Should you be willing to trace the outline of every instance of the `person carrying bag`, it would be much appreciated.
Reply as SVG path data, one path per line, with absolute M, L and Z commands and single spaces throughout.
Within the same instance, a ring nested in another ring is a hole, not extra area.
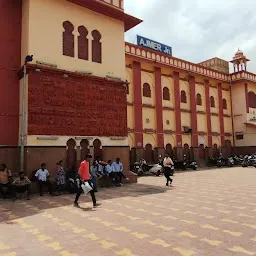
M 164 160 L 163 159 L 164 173 L 165 178 L 166 176 L 167 181 L 166 186 L 169 186 L 169 181 L 171 186 L 173 180 L 169 177 L 173 175 L 172 170 L 172 166 L 173 168 L 174 164 L 172 160 L 169 156 L 170 155 L 166 154 Z
M 83 183 L 82 183 L 81 187 L 82 187 L 84 194 L 86 194 L 90 192 L 90 191 L 94 189 L 90 186 L 90 185 L 88 181 L 87 181 Z
M 82 193 L 84 192 L 85 194 L 90 193 L 92 199 L 93 205 L 93 207 L 96 207 L 100 205 L 101 204 L 97 204 L 96 199 L 93 188 L 93 185 L 91 181 L 90 168 L 90 161 L 92 160 L 92 156 L 87 154 L 85 160 L 81 162 L 80 167 L 78 173 L 80 177 L 79 185 L 78 190 L 74 203 L 74 207 L 80 208 L 79 207 L 78 200 Z

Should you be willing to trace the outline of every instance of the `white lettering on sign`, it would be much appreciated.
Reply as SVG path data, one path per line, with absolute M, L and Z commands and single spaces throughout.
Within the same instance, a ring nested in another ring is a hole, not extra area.
M 149 40 L 145 40 L 145 42 L 143 38 L 142 37 L 139 43 L 139 44 L 157 51 L 162 51 L 161 46 L 161 44 L 156 43 Z
M 161 52 L 165 54 L 172 55 L 172 48 L 170 47 L 157 42 L 143 37 L 137 35 L 137 41 L 138 45 L 142 46 L 143 47 L 151 49 L 156 51 Z
M 164 53 L 169 54 L 171 54 L 171 52 L 169 48 L 167 47 L 165 47 L 164 52 Z

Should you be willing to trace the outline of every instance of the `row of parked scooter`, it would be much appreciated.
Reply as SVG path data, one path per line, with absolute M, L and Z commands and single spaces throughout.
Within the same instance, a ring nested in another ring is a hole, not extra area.
M 224 158 L 222 154 L 217 158 L 209 158 L 208 161 L 208 166 L 211 167 L 230 167 L 239 166 L 246 167 L 251 166 L 256 168 L 256 152 L 255 154 L 242 156 L 243 155 L 237 155 L 226 158 Z M 149 174 L 157 176 L 159 176 L 163 174 L 163 163 L 159 156 L 159 160 L 157 164 L 150 164 L 145 161 L 146 160 L 142 158 L 139 162 L 135 162 L 131 169 L 132 171 L 140 176 L 141 176 Z M 174 164 L 174 166 L 172 166 L 172 169 L 186 170 L 190 169 L 195 170 L 197 170 L 198 166 L 197 162 L 195 160 L 191 161 L 187 160 L 186 156 L 184 156 L 184 160 L 183 161 L 179 161 L 173 160 Z
M 221 153 L 219 157 L 220 158 L 209 158 L 208 161 L 208 166 L 211 167 L 215 166 L 218 167 L 228 167 L 241 166 L 245 167 L 252 166 L 256 168 L 256 154 L 242 156 L 242 155 L 237 156 L 237 155 L 229 157 L 230 158 L 224 158 Z
M 145 159 L 141 159 L 139 162 L 135 162 L 131 169 L 132 171 L 140 176 L 146 175 L 147 174 L 151 174 L 157 176 L 158 176 L 162 175 L 164 170 L 163 166 L 163 162 L 161 159 L 161 157 L 159 157 L 159 160 L 157 164 L 151 164 L 147 163 Z M 197 170 L 198 166 L 196 161 L 188 161 L 186 158 L 186 156 L 184 156 L 184 160 L 183 161 L 179 161 L 173 160 L 174 164 L 175 165 L 171 167 L 173 171 L 176 169 L 186 170 L 188 169 Z

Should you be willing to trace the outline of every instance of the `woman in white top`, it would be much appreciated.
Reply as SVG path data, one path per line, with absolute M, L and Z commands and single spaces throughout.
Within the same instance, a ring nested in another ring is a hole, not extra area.
M 172 167 L 174 164 L 172 160 L 169 156 L 170 155 L 166 154 L 164 159 L 163 161 L 164 171 L 164 175 L 166 178 L 167 179 L 166 186 L 169 186 L 169 181 L 170 183 L 171 186 L 173 180 L 169 177 L 172 176 Z

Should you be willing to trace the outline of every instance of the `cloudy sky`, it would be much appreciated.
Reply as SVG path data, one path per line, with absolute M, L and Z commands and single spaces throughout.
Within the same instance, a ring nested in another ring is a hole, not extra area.
M 136 43 L 136 34 L 146 37 L 173 47 L 173 56 L 197 63 L 213 57 L 218 57 L 230 61 L 239 47 L 251 61 L 248 66 L 248 71 L 256 73 L 256 0 L 125 0 L 125 11 L 130 14 L 144 20 L 144 22 L 135 28 L 126 33 L 126 40 L 132 43 Z

